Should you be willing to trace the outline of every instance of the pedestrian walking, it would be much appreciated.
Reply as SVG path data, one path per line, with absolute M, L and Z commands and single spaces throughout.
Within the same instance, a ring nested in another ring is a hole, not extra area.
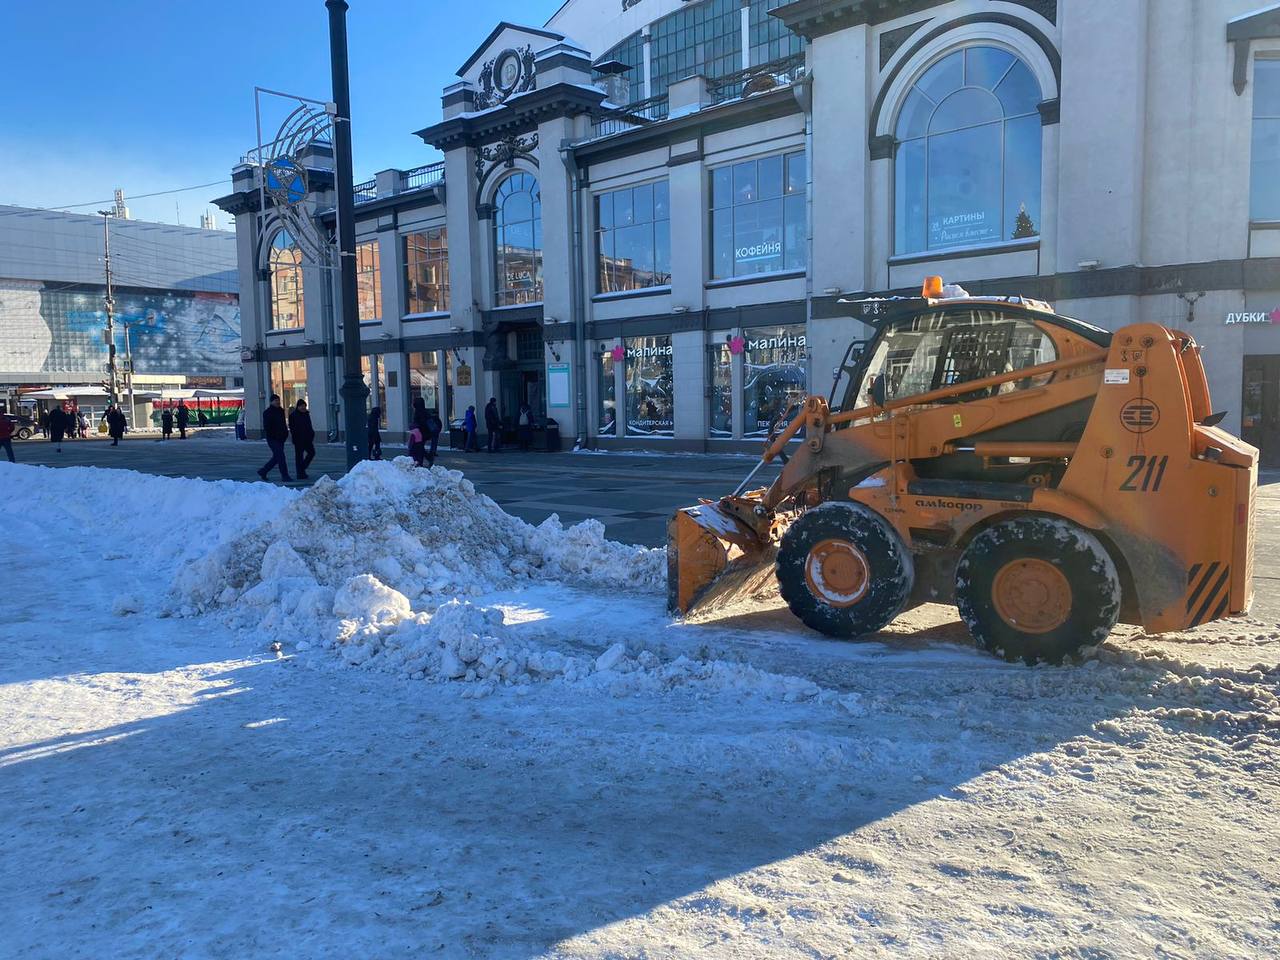
M 77 408 L 75 416 L 75 422 L 78 429 L 78 435 L 80 439 L 87 439 L 89 423 L 88 416 Z
M 413 408 L 410 420 L 409 443 L 409 452 L 416 466 L 423 466 L 427 453 L 427 445 L 431 431 L 431 424 L 430 417 L 425 405 L 425 400 L 421 396 L 413 398 Z
M 57 452 L 62 452 L 61 447 L 65 431 L 69 428 L 69 416 L 60 406 L 56 406 L 50 411 L 48 416 L 49 440 L 56 445 Z
M 522 451 L 528 451 L 531 447 L 533 423 L 533 414 L 529 404 L 525 402 L 520 405 L 517 422 L 519 446 Z
M 269 405 L 263 413 L 263 434 L 272 455 L 270 460 L 257 472 L 260 478 L 265 481 L 270 470 L 278 466 L 283 482 L 292 482 L 288 470 L 284 447 L 289 434 L 289 430 L 285 412 L 281 404 L 281 397 L 274 393 L 270 396 Z
M 172 434 L 174 419 L 172 410 L 166 406 L 161 415 L 162 440 L 168 439 Z
M 439 439 L 444 427 L 442 419 L 437 411 L 433 407 L 428 413 L 428 441 L 429 445 L 426 455 L 427 467 L 433 466 L 437 453 Z
M 0 414 L 0 447 L 4 448 L 7 454 L 8 460 L 12 463 L 16 462 L 12 444 L 12 440 L 15 430 L 15 420 L 8 415 L 4 414 Z
M 306 470 L 316 455 L 315 446 L 315 433 L 305 398 L 299 399 L 288 417 L 288 429 L 294 447 L 296 474 L 297 479 L 308 479 Z
M 42 437 L 48 437 L 49 433 L 49 412 L 43 409 L 38 411 L 38 420 L 39 430 Z
M 502 423 L 496 398 L 490 398 L 484 411 L 487 434 L 487 449 L 489 453 L 497 453 L 500 447 Z
M 369 454 L 371 460 L 382 460 L 380 424 L 381 418 L 381 409 L 378 405 L 370 410 L 367 423 Z
M 180 434 L 180 439 L 186 440 L 186 433 L 190 420 L 190 412 L 183 401 L 179 399 L 179 404 L 177 408 L 176 419 L 177 424 Z
M 464 438 L 464 452 L 479 452 L 477 436 L 477 420 L 474 405 L 469 405 L 463 417 Z
M 126 418 L 122 411 L 118 405 L 114 405 L 108 409 L 106 417 L 108 428 L 108 433 L 112 439 L 112 446 L 118 446 L 119 440 L 123 437 L 126 427 Z
M 243 441 L 247 439 L 245 419 L 245 408 L 242 404 L 238 411 L 235 426 L 235 435 L 237 439 Z

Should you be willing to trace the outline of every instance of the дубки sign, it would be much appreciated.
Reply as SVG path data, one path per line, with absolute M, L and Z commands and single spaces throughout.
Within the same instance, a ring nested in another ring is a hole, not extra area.
M 1280 307 L 1269 312 L 1265 311 L 1245 311 L 1228 313 L 1225 318 L 1225 325 L 1254 324 L 1280 324 Z

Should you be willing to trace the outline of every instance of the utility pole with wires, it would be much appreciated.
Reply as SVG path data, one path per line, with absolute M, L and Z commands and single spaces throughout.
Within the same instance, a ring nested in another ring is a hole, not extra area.
M 105 339 L 108 351 L 108 385 L 109 401 L 112 406 L 119 406 L 119 395 L 114 334 L 114 300 L 113 296 L 110 245 L 109 221 L 115 214 L 115 210 L 98 210 L 104 221 L 104 256 L 106 289 L 105 294 L 106 324 Z

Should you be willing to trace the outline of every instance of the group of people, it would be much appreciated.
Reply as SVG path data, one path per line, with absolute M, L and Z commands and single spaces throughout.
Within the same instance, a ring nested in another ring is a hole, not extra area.
M 278 469 L 283 482 L 292 482 L 284 445 L 291 440 L 294 448 L 295 475 L 298 480 L 308 479 L 307 468 L 315 457 L 315 432 L 305 398 L 298 400 L 292 409 L 286 412 L 279 394 L 271 394 L 270 404 L 263 414 L 263 434 L 272 456 L 257 474 L 265 481 L 272 469 Z M 438 412 L 427 407 L 423 397 L 414 397 L 408 432 L 409 454 L 417 466 L 434 466 L 444 424 Z M 496 397 L 490 399 L 484 410 L 488 452 L 497 452 L 501 446 L 502 421 Z M 370 460 L 382 460 L 382 407 L 374 406 L 369 412 L 366 425 Z M 534 417 L 529 403 L 522 403 L 516 420 L 520 449 L 527 450 L 531 447 Z M 463 418 L 464 452 L 479 451 L 475 406 L 469 406 Z
M 166 407 L 161 414 L 161 440 L 168 439 L 172 434 L 175 423 L 178 428 L 181 439 L 185 440 L 190 422 L 190 409 L 180 399 L 177 408 L 173 409 Z M 206 421 L 203 412 L 199 412 L 199 426 L 204 426 Z
M 503 426 L 497 399 L 491 397 L 485 407 L 484 416 L 487 435 L 487 452 L 494 453 L 500 451 Z M 520 450 L 527 450 L 531 447 L 534 416 L 529 403 L 525 402 L 520 405 L 517 417 L 517 434 Z M 479 452 L 477 431 L 478 427 L 477 418 L 474 406 L 468 406 L 463 419 L 464 443 L 464 452 Z

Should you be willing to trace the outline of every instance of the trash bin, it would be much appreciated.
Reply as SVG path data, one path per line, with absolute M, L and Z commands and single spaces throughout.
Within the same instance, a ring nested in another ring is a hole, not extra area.
M 560 451 L 560 436 L 557 421 L 547 418 L 542 425 L 534 429 L 533 440 L 533 449 L 537 451 L 556 452 Z
M 465 432 L 461 425 L 455 425 L 451 424 L 448 430 L 449 444 L 449 449 L 460 450 L 465 449 Z

